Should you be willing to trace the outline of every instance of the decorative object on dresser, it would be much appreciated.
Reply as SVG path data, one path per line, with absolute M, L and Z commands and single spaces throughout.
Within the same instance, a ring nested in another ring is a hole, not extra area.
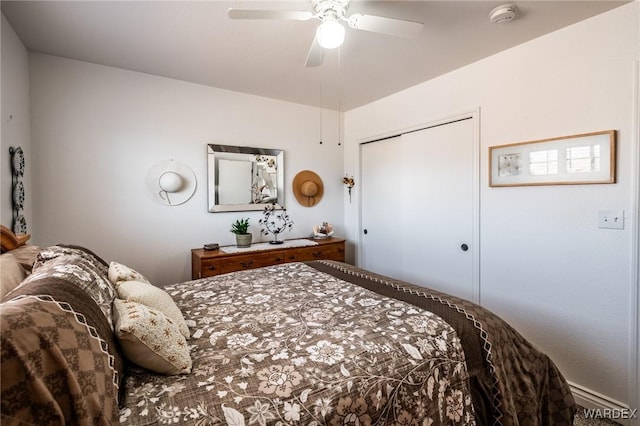
M 333 235 L 333 225 L 328 223 L 329 222 L 322 222 L 322 224 L 318 226 L 318 225 L 314 226 L 313 229 L 313 238 L 316 239 L 322 239 L 330 237 Z
M 175 206 L 183 204 L 191 198 L 195 192 L 197 184 L 197 180 L 193 170 L 186 164 L 172 159 L 161 161 L 152 166 L 148 172 L 145 181 L 147 187 L 154 199 L 164 205 Z
M 323 194 L 323 184 L 322 180 L 315 172 L 308 170 L 302 170 L 294 178 L 292 183 L 294 195 L 300 204 L 306 207 L 312 207 L 319 203 Z
M 314 241 L 306 239 L 285 240 L 282 245 L 275 247 L 267 243 L 254 244 L 250 249 L 238 249 L 234 246 L 222 247 L 216 251 L 208 251 L 200 248 L 191 250 L 192 254 L 192 279 L 196 279 L 211 276 L 247 269 L 251 269 L 290 262 L 317 260 L 330 260 L 345 261 L 345 240 L 341 238 L 330 237 L 325 239 Z
M 248 232 L 249 225 L 249 221 L 248 217 L 243 219 L 238 219 L 233 223 L 230 231 L 236 235 L 236 242 L 237 246 L 242 248 L 251 246 L 252 238 L 252 234 Z
M 269 242 L 272 244 L 281 244 L 282 242 L 277 236 L 285 230 L 292 230 L 293 223 L 287 213 L 286 208 L 280 206 L 276 204 L 270 204 L 264 207 L 263 218 L 258 221 L 263 227 L 261 230 L 261 235 L 266 235 L 273 234 L 273 240 Z
M 206 243 L 205 245 L 204 243 L 203 249 L 209 251 L 214 250 L 218 250 L 219 248 L 219 244 L 217 243 Z

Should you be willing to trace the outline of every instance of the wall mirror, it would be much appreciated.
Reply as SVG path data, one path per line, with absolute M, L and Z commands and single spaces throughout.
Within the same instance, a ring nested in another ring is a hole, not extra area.
M 283 150 L 223 145 L 208 144 L 208 211 L 213 212 L 263 210 L 266 204 L 276 203 L 280 206 L 284 205 L 284 169 Z

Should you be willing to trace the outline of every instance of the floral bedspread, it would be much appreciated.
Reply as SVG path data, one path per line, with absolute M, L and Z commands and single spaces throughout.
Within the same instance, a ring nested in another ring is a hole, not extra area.
M 165 287 L 181 309 L 191 329 L 193 372 L 189 375 L 161 376 L 133 367 L 125 379 L 125 398 L 120 411 L 120 423 L 127 424 L 259 425 L 433 425 L 476 424 L 464 352 L 455 330 L 437 315 L 408 303 L 377 294 L 300 262 L 238 272 Z

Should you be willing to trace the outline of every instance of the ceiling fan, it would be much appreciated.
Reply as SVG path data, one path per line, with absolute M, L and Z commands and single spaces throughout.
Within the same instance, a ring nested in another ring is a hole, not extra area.
M 375 32 L 393 36 L 409 38 L 416 36 L 422 31 L 424 24 L 419 22 L 355 13 L 348 17 L 345 15 L 351 0 L 310 0 L 313 11 L 262 10 L 250 9 L 240 9 L 230 8 L 227 15 L 232 19 L 269 19 L 306 21 L 312 19 L 318 19 L 322 22 L 318 27 L 306 61 L 306 67 L 312 67 L 321 65 L 324 57 L 324 50 L 339 47 L 344 40 L 345 29 L 341 22 L 346 22 L 348 26 L 354 29 Z

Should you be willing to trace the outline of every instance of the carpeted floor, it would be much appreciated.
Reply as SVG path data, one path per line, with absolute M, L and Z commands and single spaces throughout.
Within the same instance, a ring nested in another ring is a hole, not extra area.
M 586 419 L 584 414 L 585 410 L 583 407 L 579 406 L 576 415 L 574 419 L 574 426 L 608 426 L 612 425 L 619 426 L 619 423 L 614 422 L 613 420 L 603 419 Z

